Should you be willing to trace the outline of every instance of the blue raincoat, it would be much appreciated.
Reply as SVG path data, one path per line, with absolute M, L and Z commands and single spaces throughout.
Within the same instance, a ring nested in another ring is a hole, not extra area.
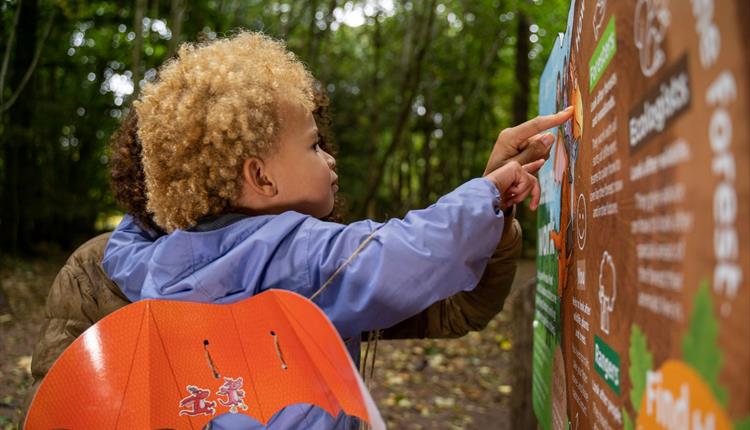
M 143 299 L 164 299 L 211 303 L 233 303 L 272 288 L 287 289 L 310 298 L 369 235 L 375 232 L 373 238 L 349 264 L 315 300 L 347 342 L 347 347 L 355 362 L 359 361 L 359 340 L 362 332 L 387 328 L 418 313 L 433 303 L 476 286 L 503 230 L 503 214 L 500 208 L 500 195 L 493 183 L 483 177 L 467 182 L 426 209 L 410 211 L 404 218 L 380 223 L 367 220 L 346 225 L 321 221 L 313 217 L 292 211 L 276 215 L 257 216 L 225 215 L 188 231 L 178 230 L 155 239 L 136 224 L 130 216 L 126 216 L 110 238 L 102 264 L 106 272 L 131 301 Z M 356 420 L 346 416 L 332 417 L 320 408 L 304 404 L 286 407 L 271 419 L 267 428 L 308 428 L 323 429 L 356 427 Z M 213 428 L 263 428 L 248 417 L 226 414 L 213 419 Z

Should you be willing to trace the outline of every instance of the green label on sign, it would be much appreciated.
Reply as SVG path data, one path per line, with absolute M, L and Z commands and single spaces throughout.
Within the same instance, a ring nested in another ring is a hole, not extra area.
M 618 354 L 600 338 L 595 335 L 594 367 L 596 371 L 613 390 L 616 394 L 620 395 L 620 359 Z
M 609 21 L 600 41 L 595 50 L 589 63 L 589 92 L 592 92 L 601 77 L 617 51 L 617 47 L 614 16 L 612 16 Z

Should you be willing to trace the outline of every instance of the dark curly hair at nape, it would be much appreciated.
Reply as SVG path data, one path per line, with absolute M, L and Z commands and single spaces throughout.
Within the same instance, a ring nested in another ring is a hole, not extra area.
M 138 124 L 136 112 L 131 108 L 118 129 L 112 135 L 110 143 L 110 183 L 116 201 L 119 206 L 132 216 L 140 227 L 158 233 L 163 233 L 162 229 L 158 227 L 147 210 L 147 198 L 144 172 L 141 157 L 142 147 L 137 136 Z

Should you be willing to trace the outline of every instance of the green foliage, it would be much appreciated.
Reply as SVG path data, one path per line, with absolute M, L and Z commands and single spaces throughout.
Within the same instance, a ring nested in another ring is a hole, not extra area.
M 708 280 L 703 280 L 693 300 L 693 308 L 690 318 L 688 332 L 683 336 L 682 347 L 683 360 L 697 371 L 711 388 L 720 404 L 726 407 L 728 399 L 726 389 L 719 384 L 719 375 L 723 359 L 718 343 L 718 335 L 719 327 L 713 309 L 713 301 L 711 297 Z
M 0 52 L 4 52 L 12 30 L 17 36 L 10 52 L 9 73 L 0 90 L 6 99 L 15 91 L 16 78 L 26 71 L 21 52 L 31 53 L 42 43 L 41 56 L 29 83 L 14 106 L 0 118 L 0 231 L 17 235 L 19 246 L 46 239 L 68 244 L 91 233 L 98 214 L 117 210 L 108 187 L 108 140 L 139 90 L 133 76 L 154 79 L 157 69 L 173 52 L 177 41 L 198 41 L 222 36 L 240 28 L 259 30 L 284 40 L 326 87 L 331 97 L 342 191 L 352 218 L 398 216 L 412 208 L 424 207 L 469 178 L 480 175 L 500 129 L 512 126 L 513 96 L 518 87 L 516 30 L 521 12 L 536 31 L 528 53 L 530 78 L 529 105 L 533 116 L 540 73 L 557 32 L 563 30 L 570 0 L 457 0 L 394 2 L 391 10 L 366 9 L 367 1 L 306 2 L 286 0 L 247 2 L 207 0 L 168 2 L 69 0 L 44 0 L 34 9 L 25 1 L 22 14 L 35 14 L 31 27 L 12 29 L 17 2 L 0 2 Z M 365 11 L 362 22 L 349 25 L 339 18 L 349 6 Z M 527 210 L 524 239 L 531 250 L 535 239 L 534 217 Z M 113 77 L 134 85 L 134 92 L 119 93 L 110 86 Z M 134 26 L 137 6 L 146 2 L 142 24 Z M 53 19 L 49 36 L 42 41 L 44 22 Z M 143 37 L 140 56 L 135 55 L 137 34 Z M 173 4 L 182 4 L 182 14 L 174 14 Z M 12 247 L 9 240 L 1 242 L 0 247 Z M 431 7 L 434 11 L 432 24 L 428 25 Z
M 629 375 L 632 386 L 630 394 L 630 398 L 632 406 L 637 415 L 640 408 L 643 394 L 645 390 L 647 370 L 648 371 L 653 369 L 653 357 L 648 347 L 648 342 L 647 338 L 638 325 L 632 324 L 629 354 L 630 365 L 629 370 Z

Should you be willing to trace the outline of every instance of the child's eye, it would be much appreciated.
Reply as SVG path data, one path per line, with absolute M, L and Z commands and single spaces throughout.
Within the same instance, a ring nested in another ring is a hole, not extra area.
M 312 146 L 313 150 L 315 150 L 317 152 L 321 150 L 320 144 L 317 142 Z

